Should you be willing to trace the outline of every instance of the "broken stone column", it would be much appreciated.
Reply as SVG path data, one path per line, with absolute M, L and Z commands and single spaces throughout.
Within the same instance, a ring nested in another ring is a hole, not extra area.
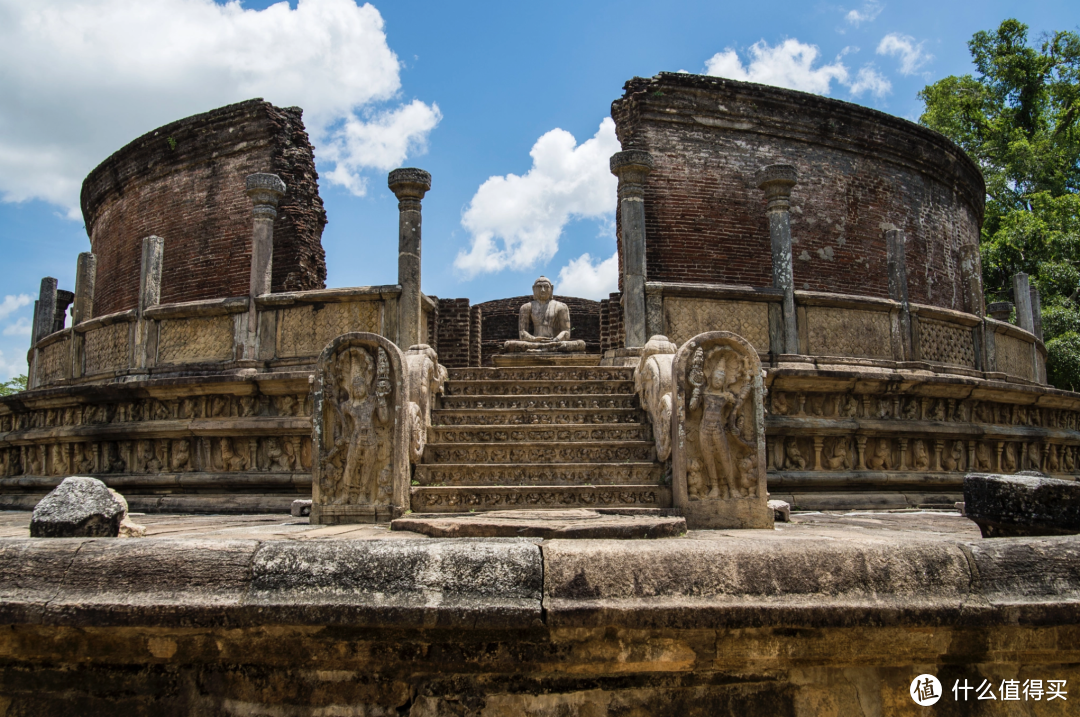
M 53 332 L 57 302 L 57 290 L 58 282 L 56 278 L 46 277 L 41 280 L 38 300 L 35 305 L 35 314 L 32 339 L 34 344 Z
M 648 152 L 640 150 L 628 150 L 614 154 L 610 160 L 610 171 L 619 178 L 618 189 L 623 265 L 622 307 L 623 306 L 626 348 L 644 347 L 647 339 L 645 286 L 646 276 L 645 254 L 646 248 L 644 197 L 644 183 L 653 166 L 653 160 Z
M 135 360 L 137 368 L 146 368 L 148 364 L 148 347 L 154 338 L 150 336 L 153 322 L 144 318 L 145 310 L 160 303 L 164 243 L 163 237 L 149 236 L 142 239 L 142 253 L 140 275 L 140 285 L 135 332 Z
M 1017 325 L 1024 330 L 1034 334 L 1034 322 L 1031 299 L 1031 293 L 1028 274 L 1021 272 L 1013 276 L 1014 297 L 1017 319 Z
M 784 345 L 779 353 L 798 354 L 798 339 L 794 299 L 794 288 L 792 258 L 792 242 L 790 226 L 790 198 L 792 189 L 798 181 L 795 166 L 783 164 L 769 165 L 758 172 L 755 179 L 757 186 L 765 192 L 767 203 L 766 210 L 769 224 L 772 252 L 773 286 L 784 291 L 782 311 Z
M 426 171 L 415 168 L 400 168 L 389 172 L 388 185 L 399 201 L 399 249 L 398 282 L 402 289 L 398 303 L 399 319 L 397 346 L 406 347 L 421 343 L 423 318 L 421 291 L 421 201 L 431 186 L 431 175 Z
M 276 174 L 259 173 L 246 176 L 246 193 L 253 203 L 254 224 L 253 228 L 249 291 L 249 304 L 247 330 L 243 345 L 243 359 L 255 359 L 257 350 L 258 313 L 255 301 L 257 297 L 271 292 L 274 222 L 277 215 L 277 206 L 287 189 L 285 184 Z
M 29 369 L 29 387 L 34 388 L 41 384 L 38 374 L 40 364 L 37 343 L 43 338 L 52 332 L 56 307 L 57 279 L 50 277 L 46 277 L 41 280 L 39 295 L 39 299 L 35 301 L 31 346 L 31 365 Z
M 891 299 L 901 304 L 900 315 L 900 323 L 901 341 L 903 352 L 902 360 L 909 360 L 913 359 L 912 333 L 906 269 L 906 235 L 900 230 L 892 229 L 885 232 L 887 255 L 887 266 L 889 293 Z
M 83 322 L 93 317 L 93 300 L 95 287 L 97 264 L 96 255 L 89 252 L 83 252 L 78 255 L 72 323 L 73 326 Z

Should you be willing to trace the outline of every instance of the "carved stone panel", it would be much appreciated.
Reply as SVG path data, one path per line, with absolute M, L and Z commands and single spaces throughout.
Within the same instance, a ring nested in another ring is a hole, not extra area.
M 312 443 L 315 452 L 312 463 L 313 499 L 311 522 L 324 524 L 386 521 L 408 509 L 410 468 L 408 451 L 410 407 L 405 357 L 393 343 L 373 333 L 350 333 L 335 338 L 321 353 L 316 367 Z
M 129 323 L 124 322 L 113 324 L 84 333 L 85 376 L 104 372 L 127 368 L 130 363 Z
M 672 373 L 675 391 L 672 420 L 673 494 L 675 505 L 683 511 L 689 528 L 772 528 L 773 516 L 767 505 L 763 378 L 757 351 L 748 341 L 731 332 L 719 331 L 696 335 L 676 352 Z
M 286 308 L 281 311 L 280 334 L 277 354 L 280 359 L 316 355 L 334 338 L 350 332 L 380 333 L 380 312 L 381 302 L 375 301 L 349 302 L 306 305 Z
M 1033 376 L 1033 349 L 1031 344 L 1003 333 L 999 333 L 994 336 L 996 359 L 996 370 L 1014 376 L 1031 380 Z
M 70 340 L 61 340 L 49 345 L 40 351 L 39 357 L 41 367 L 39 376 L 43 385 L 47 385 L 67 378 L 70 370 Z
M 930 319 L 919 318 L 919 349 L 922 360 L 975 368 L 973 332 L 972 328 Z
M 819 356 L 836 356 L 893 359 L 890 313 L 829 307 L 809 306 L 806 310 L 809 354 Z
M 232 360 L 234 353 L 234 324 L 231 315 L 164 320 L 159 322 L 158 362 L 162 364 L 176 364 L 209 361 L 223 361 Z
M 701 332 L 721 330 L 733 332 L 743 337 L 760 352 L 766 353 L 770 350 L 768 308 L 768 302 L 734 301 L 671 297 L 664 298 L 664 311 L 666 334 L 677 345 L 681 345 Z

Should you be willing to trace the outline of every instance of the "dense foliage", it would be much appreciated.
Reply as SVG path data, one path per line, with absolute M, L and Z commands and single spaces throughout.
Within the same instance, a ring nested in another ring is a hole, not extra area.
M 0 383 L 0 396 L 7 396 L 22 391 L 26 390 L 28 379 L 26 375 L 20 375 L 8 381 Z
M 1026 271 L 1040 292 L 1043 306 L 1043 329 L 1049 355 L 1048 374 L 1051 384 L 1080 391 L 1080 152 L 1080 35 L 1065 30 L 1041 37 L 1035 47 L 1029 44 L 1027 26 L 1010 18 L 995 31 L 978 31 L 969 43 L 976 74 L 947 77 L 925 88 L 918 94 L 926 106 L 920 122 L 957 142 L 981 167 L 986 181 L 987 203 L 981 241 L 984 281 L 988 301 L 1010 300 L 1011 276 Z

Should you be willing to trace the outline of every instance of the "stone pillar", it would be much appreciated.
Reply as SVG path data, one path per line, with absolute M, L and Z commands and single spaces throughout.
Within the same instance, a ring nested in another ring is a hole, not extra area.
M 644 200 L 644 184 L 647 176 L 654 166 L 650 153 L 640 150 L 628 150 L 614 154 L 610 160 L 610 171 L 619 178 L 618 191 L 621 232 L 621 250 L 623 262 L 622 300 L 625 334 L 625 348 L 643 347 L 648 339 L 646 327 L 646 301 L 645 292 L 646 270 L 645 262 L 646 244 Z
M 255 298 L 271 292 L 274 221 L 277 215 L 277 205 L 286 192 L 286 185 L 276 174 L 258 173 L 245 177 L 246 193 L 253 203 L 254 224 L 253 228 L 249 291 L 249 304 L 247 329 L 243 344 L 243 359 L 256 359 L 257 349 L 258 315 Z
M 72 325 L 79 324 L 93 317 L 93 301 L 96 278 L 96 255 L 88 252 L 78 254 Z
M 970 244 L 960 247 L 960 265 L 965 297 L 965 305 L 968 312 L 983 320 L 986 315 L 985 295 L 983 290 L 981 260 L 980 250 L 978 244 Z M 988 359 L 989 351 L 987 345 L 985 321 L 974 327 L 975 368 L 979 370 L 990 370 Z
M 147 368 L 149 360 L 148 353 L 153 338 L 156 344 L 156 337 L 150 337 L 153 322 L 144 318 L 145 310 L 160 303 L 164 239 L 156 236 L 149 236 L 142 239 L 142 251 L 140 275 L 140 284 L 135 331 L 135 356 L 136 368 Z
M 53 332 L 57 301 L 57 290 L 58 282 L 56 278 L 46 277 L 41 280 L 38 300 L 35 305 L 35 314 L 32 338 L 34 346 L 40 340 Z
M 1030 303 L 1033 320 L 1033 332 L 1039 340 L 1043 340 L 1042 322 L 1041 313 L 1041 299 L 1039 291 L 1036 287 L 1030 287 Z
M 39 363 L 39 353 L 36 347 L 38 342 L 52 332 L 56 307 L 57 279 L 50 277 L 46 277 L 41 280 L 39 292 L 39 299 L 35 301 L 31 341 L 30 362 L 28 384 L 30 388 L 35 388 L 41 383 L 38 375 Z
M 797 172 L 793 165 L 777 164 L 768 166 L 759 171 L 755 178 L 757 186 L 765 192 L 767 203 L 766 211 L 769 224 L 772 252 L 773 286 L 784 291 L 782 314 L 784 345 L 777 353 L 798 353 L 798 339 L 794 299 L 794 286 L 792 260 L 792 243 L 789 212 L 791 191 L 797 182 Z
M 1021 272 L 1013 276 L 1014 298 L 1018 325 L 1026 331 L 1034 333 L 1034 321 L 1031 300 L 1029 278 L 1026 273 Z
M 421 201 L 431 186 L 431 175 L 424 170 L 413 168 L 400 168 L 389 172 L 388 185 L 399 201 L 399 249 L 398 282 L 401 287 L 401 293 L 398 303 L 399 315 L 397 345 L 403 349 L 421 343 L 423 315 L 421 293 Z
M 900 323 L 901 341 L 903 353 L 902 360 L 913 360 L 913 346 L 906 266 L 906 235 L 900 230 L 892 229 L 885 232 L 887 256 L 887 266 L 889 293 L 891 299 L 900 303 Z

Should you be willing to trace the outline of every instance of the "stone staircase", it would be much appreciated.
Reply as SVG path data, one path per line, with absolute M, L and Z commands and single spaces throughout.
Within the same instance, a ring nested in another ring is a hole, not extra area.
M 632 367 L 532 367 L 451 369 L 444 395 L 432 412 L 432 427 L 422 459 L 413 476 L 412 509 L 419 513 L 457 513 L 473 511 L 590 508 L 598 509 L 671 508 L 671 493 L 663 465 L 657 462 L 649 422 L 634 392 Z

